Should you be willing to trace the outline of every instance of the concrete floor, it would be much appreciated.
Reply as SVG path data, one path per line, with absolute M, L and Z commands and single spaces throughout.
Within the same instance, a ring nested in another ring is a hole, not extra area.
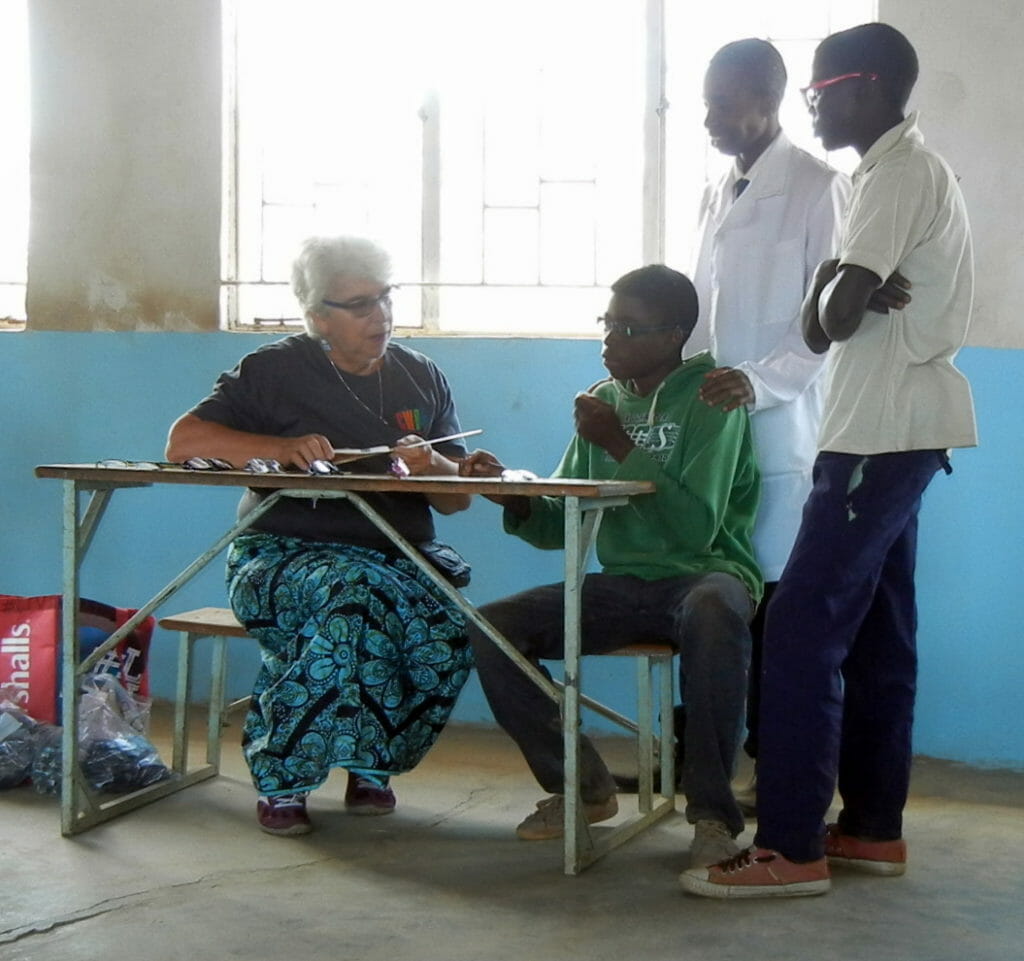
M 226 732 L 224 774 L 71 839 L 61 839 L 57 803 L 22 787 L 1 796 L 0 957 L 7 961 L 74 961 L 78 959 L 328 959 L 368 961 L 547 961 L 551 959 L 684 959 L 1009 961 L 1024 958 L 1024 773 L 983 771 L 926 759 L 919 760 L 905 826 L 912 863 L 905 878 L 890 879 L 835 872 L 832 894 L 819 898 L 731 903 L 701 900 L 681 894 L 676 881 L 692 832 L 679 814 L 612 853 L 577 878 L 562 875 L 560 842 L 518 842 L 512 829 L 542 795 L 506 736 L 495 729 L 451 726 L 419 770 L 396 780 L 398 812 L 383 818 L 350 818 L 343 811 L 344 772 L 337 772 L 309 804 L 318 830 L 303 838 L 274 838 L 257 830 L 254 797 L 238 747 L 236 726 Z M 627 744 L 616 740 L 605 744 L 608 757 L 626 758 Z

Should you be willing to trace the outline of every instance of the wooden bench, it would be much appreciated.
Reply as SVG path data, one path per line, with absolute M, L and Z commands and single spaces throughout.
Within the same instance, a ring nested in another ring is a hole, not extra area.
M 206 607 L 161 618 L 158 624 L 165 629 L 180 632 L 173 740 L 172 770 L 194 782 L 219 774 L 222 731 L 226 717 L 234 708 L 249 701 L 248 697 L 225 704 L 228 638 L 250 638 L 230 609 Z M 192 707 L 194 652 L 195 642 L 204 638 L 212 638 L 210 691 L 207 712 L 206 764 L 194 772 L 188 772 L 189 733 Z
M 674 698 L 673 666 L 674 650 L 666 643 L 638 643 L 601 655 L 631 657 L 637 659 L 637 717 L 635 721 L 581 694 L 582 704 L 636 735 L 637 764 L 639 777 L 638 800 L 639 815 L 603 834 L 601 852 L 595 851 L 594 857 L 628 839 L 650 822 L 675 809 L 675 791 L 673 710 Z M 229 608 L 204 607 L 159 619 L 160 627 L 180 633 L 172 768 L 184 777 L 188 764 L 188 733 L 191 719 L 194 645 L 199 639 L 212 638 L 210 695 L 207 716 L 206 766 L 188 776 L 194 781 L 219 773 L 222 730 L 226 715 L 234 708 L 249 701 L 244 697 L 225 706 L 225 692 L 228 638 L 250 638 Z M 654 770 L 660 763 L 660 784 L 654 785 Z
M 657 812 L 660 806 L 654 803 L 657 794 L 674 810 L 676 774 L 675 767 L 674 694 L 674 650 L 668 643 L 652 642 L 628 645 L 602 656 L 629 656 L 637 659 L 637 719 L 635 723 L 626 718 L 609 717 L 614 713 L 600 705 L 588 704 L 591 708 L 637 734 L 638 793 L 639 809 L 642 814 Z M 654 770 L 660 766 L 659 782 L 654 784 Z

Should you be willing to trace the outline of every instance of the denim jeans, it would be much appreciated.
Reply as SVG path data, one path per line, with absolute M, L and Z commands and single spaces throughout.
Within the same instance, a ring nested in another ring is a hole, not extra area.
M 581 599 L 581 652 L 598 655 L 634 642 L 662 639 L 679 651 L 682 694 L 687 710 L 683 780 L 688 820 L 709 819 L 723 821 L 735 835 L 743 829 L 743 818 L 733 798 L 730 785 L 743 722 L 750 643 L 748 624 L 753 609 L 748 591 L 739 580 L 723 572 L 650 581 L 630 576 L 591 574 L 585 578 Z M 487 638 L 470 624 L 479 678 L 496 720 L 516 742 L 539 783 L 549 793 L 564 793 L 562 734 L 558 707 Z M 540 670 L 539 660 L 563 658 L 563 584 L 553 584 L 532 589 L 480 607 L 480 613 Z M 581 738 L 581 793 L 584 803 L 601 802 L 615 792 L 614 780 L 589 738 Z
M 844 804 L 839 824 L 846 833 L 879 840 L 900 838 L 909 781 L 913 711 L 916 688 L 916 611 L 914 582 L 918 515 L 922 494 L 938 469 L 949 465 L 941 451 L 916 451 L 865 456 L 824 452 L 817 457 L 813 483 L 796 542 L 767 612 L 763 657 L 758 766 L 758 829 L 756 842 L 800 863 L 823 856 L 824 819 L 837 784 Z

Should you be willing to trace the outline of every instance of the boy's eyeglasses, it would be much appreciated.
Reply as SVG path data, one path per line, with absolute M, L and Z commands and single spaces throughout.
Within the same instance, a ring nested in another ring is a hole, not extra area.
M 606 316 L 598 316 L 597 323 L 602 326 L 605 334 L 617 334 L 629 339 L 679 328 L 679 324 L 657 325 L 645 325 L 611 319 Z
M 326 299 L 321 299 L 321 304 L 328 307 L 346 311 L 359 319 L 369 317 L 379 305 L 386 311 L 390 311 L 392 305 L 391 296 L 396 287 L 388 286 L 377 297 L 361 297 L 342 302 Z
M 866 79 L 872 81 L 879 80 L 879 75 L 875 73 L 861 72 L 851 72 L 815 82 L 800 89 L 808 108 L 812 109 L 816 107 L 821 95 L 821 91 L 831 86 L 850 79 Z

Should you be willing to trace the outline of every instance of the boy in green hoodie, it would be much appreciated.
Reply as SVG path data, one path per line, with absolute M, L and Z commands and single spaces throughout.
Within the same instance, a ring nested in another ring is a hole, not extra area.
M 688 710 L 682 785 L 687 798 L 687 820 L 696 825 L 690 863 L 706 865 L 737 850 L 734 840 L 745 824 L 729 787 L 743 722 L 750 640 L 748 624 L 763 587 L 750 541 L 760 488 L 747 413 L 742 407 L 726 414 L 700 401 L 699 387 L 715 363 L 707 352 L 682 361 L 680 352 L 698 317 L 697 297 L 689 278 L 660 264 L 630 272 L 614 283 L 604 325 L 602 359 L 611 376 L 575 398 L 576 433 L 552 477 L 655 481 L 657 491 L 606 513 L 596 544 L 602 572 L 587 575 L 582 588 L 581 652 L 600 653 L 654 637 L 664 638 L 680 652 L 681 691 Z M 542 787 L 551 793 L 516 829 L 524 840 L 556 838 L 563 834 L 563 753 L 557 707 L 480 631 L 471 628 L 479 679 L 496 719 L 517 743 Z M 482 615 L 532 662 L 563 657 L 563 586 L 553 583 L 482 606 Z M 504 507 L 504 529 L 543 549 L 563 548 L 563 500 L 512 496 L 491 498 Z M 584 816 L 593 824 L 617 813 L 614 780 L 590 741 L 581 742 L 581 790 Z M 459 469 L 464 476 L 495 476 L 503 467 L 488 451 L 475 451 Z

